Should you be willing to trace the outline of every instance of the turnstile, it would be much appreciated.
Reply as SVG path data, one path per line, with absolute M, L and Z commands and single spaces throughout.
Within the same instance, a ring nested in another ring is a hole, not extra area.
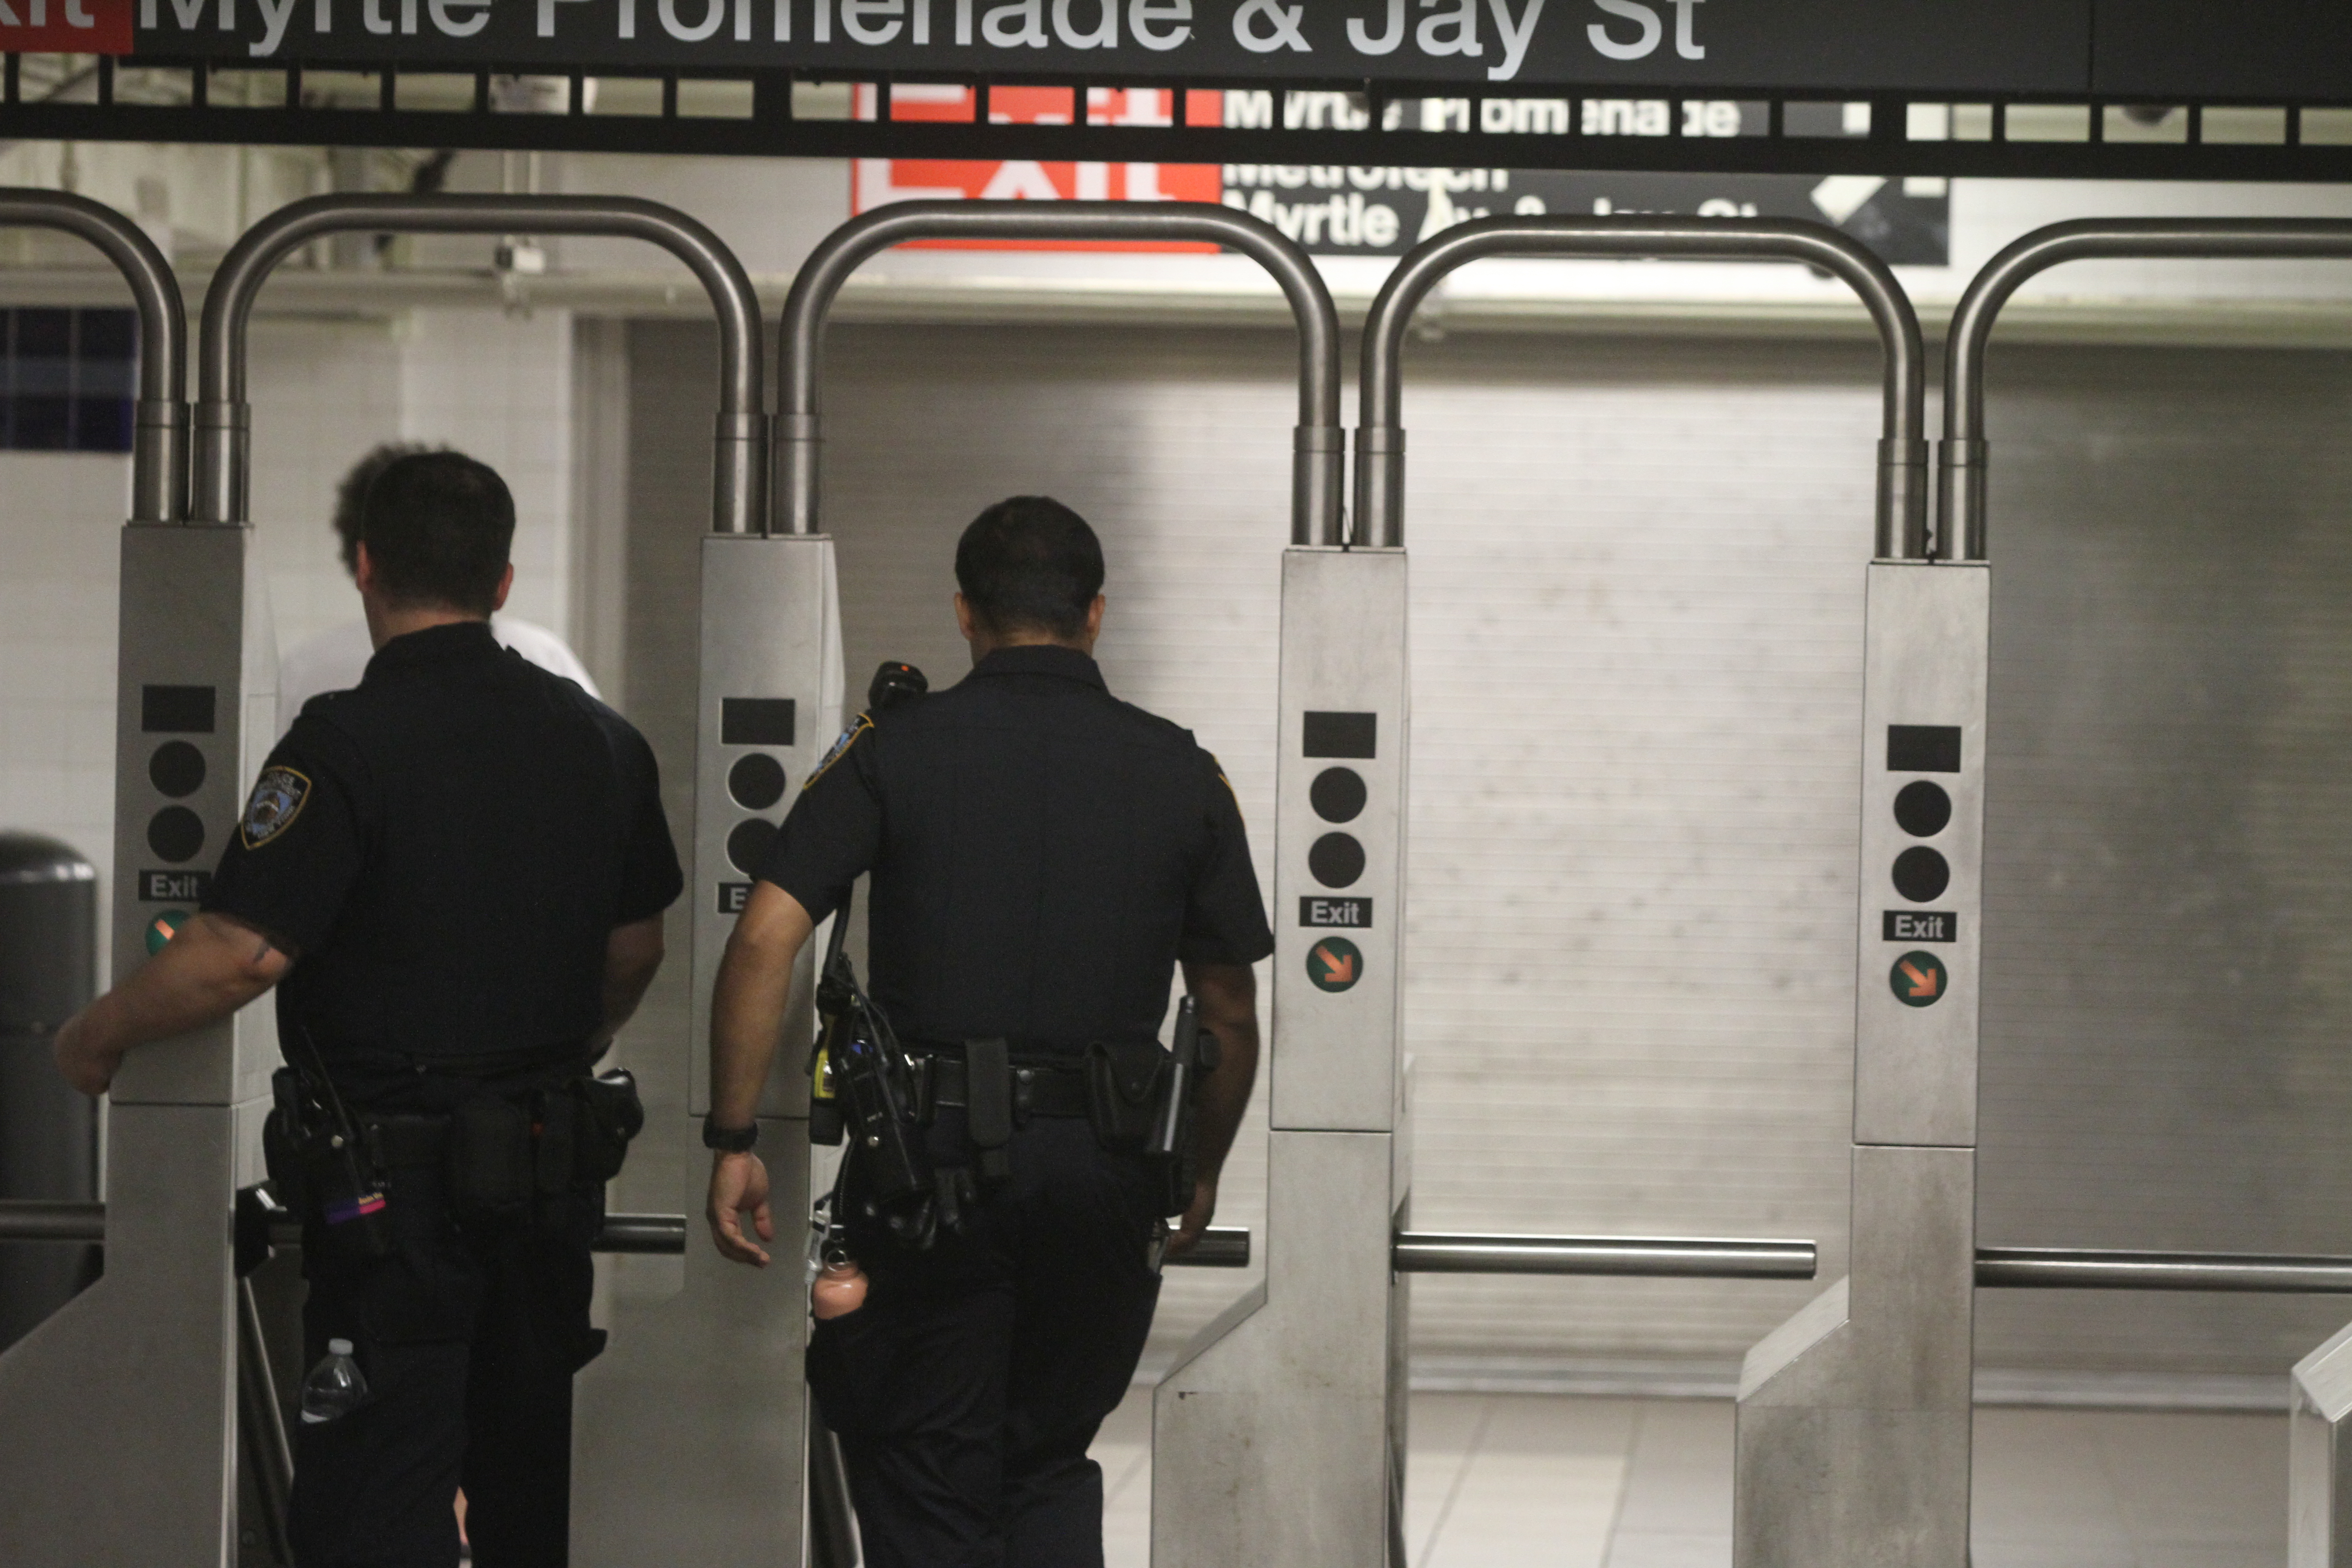
M 266 1011 L 134 1055 L 116 1079 L 107 1127 L 106 1182 L 121 1205 L 109 1231 L 105 1275 L 0 1358 L 0 1561 L 221 1563 L 231 1549 L 236 1319 L 226 1215 L 258 1123 L 252 1117 L 270 1042 Z M 241 805 L 240 785 L 270 738 L 276 652 L 244 536 L 217 537 L 185 527 L 185 316 L 176 280 L 163 255 L 130 220 L 88 199 L 51 191 L 0 191 L 0 225 L 62 229 L 94 243 L 131 284 L 141 335 L 131 521 L 122 534 L 111 973 L 120 980 L 144 960 L 146 928 L 166 910 L 192 908 L 203 877 L 194 863 L 224 842 Z
M 1985 361 L 1993 326 L 2006 303 L 2024 282 L 2056 264 L 2088 258 L 2273 258 L 2352 256 L 2352 222 L 2319 219 L 2071 221 L 2032 231 L 2004 249 L 1973 278 L 1956 310 L 1948 341 L 1938 489 L 1945 533 L 1958 538 L 1969 559 L 1984 560 L 1988 535 L 1988 447 L 1984 434 Z M 2289 1562 L 2293 1568 L 2352 1568 L 2352 1328 L 2325 1342 L 2294 1368 L 2291 1385 Z M 1979 1254 L 1979 1284 L 2069 1284 L 2107 1288 L 2263 1290 L 2345 1289 L 2352 1281 L 2346 1259 L 2006 1250 Z
M 1156 1441 L 1187 1438 L 1190 1470 L 1155 1456 L 1155 1560 L 1191 1565 L 1251 1561 L 1401 1568 L 1407 1273 L 1428 1266 L 1423 1240 L 1406 1230 L 1411 1186 L 1408 1090 L 1397 1024 L 1408 685 L 1400 355 L 1412 312 L 1438 279 L 1469 260 L 1497 255 L 1801 260 L 1844 280 L 1862 297 L 1886 348 L 1874 563 L 1869 566 L 1871 733 L 1893 733 L 1896 750 L 1865 759 L 1865 788 L 1878 814 L 1906 777 L 1940 792 L 1946 821 L 1916 831 L 1943 868 L 1929 900 L 1946 934 L 1881 941 L 1875 892 L 1902 846 L 1894 822 L 1867 824 L 1857 1092 L 1854 1270 L 1749 1360 L 1739 1419 L 1739 1553 L 1743 1564 L 1901 1562 L 1923 1536 L 1965 1543 L 1976 862 L 1982 714 L 1983 574 L 1931 570 L 1925 525 L 1924 367 L 1916 317 L 1885 266 L 1847 237 L 1817 225 L 1646 218 L 1493 218 L 1450 228 L 1402 259 L 1376 300 L 1365 330 L 1354 539 L 1344 551 L 1294 550 L 1286 560 L 1276 875 L 1275 1056 L 1266 1283 L 1207 1331 L 1159 1390 Z M 1848 1500 L 1882 1494 L 1885 1477 L 1929 1473 L 1958 1474 L 1957 1498 L 1915 1491 L 1898 1515 L 1866 1519 Z M 1727 1267 L 1741 1247 L 1811 1257 L 1805 1244 L 1680 1243 L 1687 1274 L 1759 1272 Z M 1907 1005 L 1887 985 L 1907 958 L 1924 963 L 1925 1005 Z M 1457 1268 L 1497 1268 L 1511 1238 L 1496 1237 Z M 1906 951 L 1941 940 L 1940 956 Z
M 135 488 L 141 512 L 124 536 L 113 973 L 124 978 L 150 951 L 149 928 L 201 899 L 205 873 L 193 863 L 216 853 L 237 813 L 242 788 L 274 735 L 276 648 L 250 522 L 245 333 L 256 293 L 280 259 L 314 237 L 344 230 L 627 235 L 664 245 L 696 271 L 719 308 L 722 328 L 721 406 L 714 512 L 720 531 L 747 531 L 764 510 L 765 428 L 760 393 L 757 300 L 739 263 L 706 228 L 669 208 L 627 198 L 329 196 L 293 204 L 248 231 L 223 259 L 205 303 L 192 520 L 179 527 L 188 485 L 180 382 L 184 326 L 168 268 L 127 222 L 79 202 L 76 227 L 118 225 L 117 250 L 152 267 L 152 284 L 131 268 L 147 323 Z M 276 1056 L 272 1008 L 263 1005 L 200 1035 L 144 1048 L 128 1061 L 111 1097 L 106 1277 L 1 1364 L 0 1553 L 13 1562 L 226 1562 L 231 1554 L 236 1327 L 229 1215 L 236 1191 L 258 1181 L 258 1126 Z M 787 1451 L 762 1457 L 751 1443 L 729 1442 L 736 1470 L 710 1465 L 653 1479 L 633 1447 L 607 1479 L 588 1454 L 575 1492 L 609 1506 L 644 1499 L 761 1513 L 733 1542 L 798 1536 L 799 1453 L 795 1421 Z M 793 1321 L 733 1279 L 689 1301 L 699 1322 Z M 659 1386 L 622 1403 L 629 1412 L 669 1409 L 707 1391 Z M 619 1420 L 582 1427 L 627 1441 Z M 625 1341 L 609 1360 L 625 1370 L 637 1345 Z
M 832 549 L 820 526 L 818 375 L 824 324 L 839 287 L 858 265 L 893 245 L 929 239 L 1209 241 L 1248 256 L 1274 277 L 1291 308 L 1299 333 L 1298 420 L 1295 435 L 1290 552 L 1286 558 L 1286 622 L 1298 559 L 1338 559 L 1343 436 L 1339 426 L 1339 331 L 1334 306 L 1317 269 L 1297 247 L 1260 220 L 1223 207 L 1192 204 L 957 202 L 897 204 L 854 220 L 827 237 L 803 266 L 786 304 L 780 337 L 780 401 L 776 489 L 788 539 L 822 553 L 829 583 Z M 1154 1560 L 1229 1563 L 1283 1560 L 1261 1540 L 1237 1554 L 1226 1549 L 1229 1500 L 1218 1489 L 1238 1488 L 1251 1498 L 1250 1518 L 1315 1505 L 1315 1500 L 1280 1497 L 1265 1468 L 1276 1453 L 1234 1456 L 1208 1407 L 1162 1391 L 1154 1437 L 1155 1498 L 1181 1493 L 1200 1505 L 1165 1513 L 1155 1504 Z M 1304 1215 L 1286 1226 L 1279 1213 L 1270 1216 L 1269 1268 L 1283 1272 L 1301 1252 L 1323 1253 L 1328 1244 Z M 1381 1019 L 1393 1005 L 1394 970 L 1390 964 L 1361 997 Z M 1386 1275 L 1385 1231 L 1353 1263 L 1370 1276 Z M 1291 1044 L 1276 1014 L 1276 1094 L 1288 1079 Z M 1401 755 L 1402 687 L 1388 700 L 1391 758 Z M 1400 791 L 1392 781 L 1373 806 L 1372 819 L 1394 821 Z M 1349 725 L 1370 716 L 1366 702 L 1333 698 Z M 1383 1114 L 1388 1089 L 1368 1083 L 1362 1090 L 1383 1103 L 1370 1113 Z M 1336 1358 L 1359 1342 L 1352 1333 L 1331 1346 Z M 1361 1172 L 1330 1172 L 1332 1178 L 1353 1183 Z M 1324 613 L 1341 616 L 1350 606 L 1334 601 Z M 1350 584 L 1326 577 L 1328 586 L 1344 595 Z M 1286 659 L 1283 678 L 1286 690 L 1295 674 Z M 1389 910 L 1395 909 L 1393 888 L 1384 889 Z M 1391 590 L 1402 595 L 1401 569 Z M 1252 1473 L 1234 1475 L 1236 1460 Z

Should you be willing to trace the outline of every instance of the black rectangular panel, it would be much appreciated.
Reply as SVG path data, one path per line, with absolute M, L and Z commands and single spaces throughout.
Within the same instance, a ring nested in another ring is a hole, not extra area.
M 1962 765 L 1962 733 L 1958 726 L 1889 725 L 1886 765 L 1889 772 L 1958 773 Z
M 1610 4 L 1502 0 L 1440 11 L 1409 7 L 1391 33 L 1381 5 L 1359 0 L 1193 0 L 1187 5 L 1055 5 L 969 7 L 931 1 L 866 7 L 888 21 L 835 19 L 834 0 L 790 0 L 730 8 L 597 0 L 555 6 L 485 3 L 445 22 L 436 10 L 421 28 L 375 31 L 376 10 L 354 5 L 303 10 L 295 25 L 268 21 L 263 6 L 141 6 L 135 45 L 142 56 L 225 56 L 243 65 L 380 61 L 509 69 L 523 64 L 915 73 L 1084 74 L 1092 82 L 1251 79 L 1278 83 L 1460 82 L 1512 93 L 1570 83 L 1596 89 L 1785 88 L 1847 94 L 1919 89 L 2028 93 L 2083 91 L 2091 70 L 2091 0 L 1610 0 Z
M 1366 929 L 1372 925 L 1372 900 L 1367 897 L 1331 897 L 1302 896 L 1299 901 L 1299 924 L 1304 927 L 1351 929 Z
M 143 869 L 139 873 L 139 897 L 142 901 L 200 903 L 208 892 L 211 872 L 200 869 L 173 870 Z
M 752 884 L 749 882 L 722 882 L 717 886 L 716 910 L 720 915 L 739 915 L 746 909 Z
M 741 745 L 794 746 L 795 702 L 793 699 L 722 698 L 721 743 Z
M 1311 758 L 1373 759 L 1377 750 L 1377 713 L 1368 712 L 1309 711 L 1303 715 L 1303 755 Z
M 2097 94 L 2165 99 L 2238 97 L 2256 102 L 2341 98 L 2352 93 L 2352 8 L 2340 0 L 2095 0 L 2096 28 L 2092 60 L 2093 90 Z
M 142 688 L 142 730 L 148 733 L 213 733 L 215 730 L 215 687 L 205 686 L 146 685 Z
M 1885 910 L 1883 915 L 1883 941 L 1901 942 L 1953 942 L 1958 940 L 1958 916 L 1954 912 L 1915 910 Z

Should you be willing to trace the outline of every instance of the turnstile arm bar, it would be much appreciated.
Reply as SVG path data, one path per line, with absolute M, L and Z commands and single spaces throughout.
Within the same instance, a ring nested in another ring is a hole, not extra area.
M 1826 226 L 1797 220 L 1736 221 L 1695 217 L 1591 217 L 1497 216 L 1458 225 L 1417 246 L 1396 265 L 1372 304 L 1362 339 L 1360 399 L 1356 464 L 1355 543 L 1393 548 L 1402 546 L 1404 451 L 1400 363 L 1405 331 L 1423 299 L 1442 278 L 1472 260 L 1492 257 L 1750 260 L 1774 258 L 1800 261 L 1834 275 L 1858 294 L 1880 332 L 1885 353 L 1875 552 L 1880 558 L 1925 559 L 1927 551 L 1924 349 L 1916 310 L 1887 265 L 1856 241 Z
M 2051 225 L 2023 236 L 1997 255 L 1972 279 L 1954 313 L 1947 339 L 1942 442 L 1938 455 L 1937 494 L 1944 548 L 1948 554 L 1957 536 L 1960 559 L 1984 560 L 1988 550 L 1984 420 L 1985 359 L 1993 325 L 2007 301 L 2027 279 L 2063 262 L 2094 258 L 2279 258 L 2352 256 L 2352 219 L 2179 219 L 2078 220 Z
M 1394 1237 L 1393 1267 L 1405 1273 L 1600 1275 L 1804 1279 L 1815 1277 L 1817 1247 L 1811 1241 L 1775 1239 L 1610 1237 L 1407 1232 Z M 2130 1251 L 2067 1248 L 1987 1247 L 1977 1252 L 1976 1277 L 1979 1288 L 2169 1289 L 2259 1293 L 2352 1293 L 2352 1257 Z M 103 1242 L 106 1205 L 89 1201 L 0 1200 L 0 1242 Z M 608 1213 L 595 1249 L 610 1253 L 678 1254 L 687 1245 L 688 1224 L 684 1215 Z M 1245 1268 L 1251 1258 L 1251 1231 L 1212 1227 L 1184 1265 Z M 269 1226 L 273 1246 L 299 1246 L 299 1225 L 278 1216 Z
M 259 289 L 278 264 L 300 246 L 328 235 L 351 231 L 592 236 L 636 238 L 660 246 L 688 266 L 710 296 L 719 328 L 719 413 L 714 482 L 714 531 L 757 532 L 764 521 L 767 437 L 760 350 L 761 315 L 756 292 L 739 259 L 709 228 L 682 212 L 656 202 L 620 196 L 354 194 L 323 195 L 291 203 L 249 228 L 222 259 L 206 295 L 202 316 L 194 472 L 195 521 L 215 523 L 246 522 L 249 433 L 246 343 L 250 313 Z
M 1596 1237 L 1402 1232 L 1393 1238 L 1393 1266 L 1399 1273 L 1509 1274 L 1811 1279 L 1817 1272 L 1817 1246 L 1812 1241 L 1702 1238 Z
M 97 247 L 123 277 L 132 294 L 140 335 L 139 390 L 134 416 L 131 521 L 143 523 L 176 523 L 185 515 L 187 476 L 185 382 L 186 325 L 184 300 L 172 266 L 144 231 L 114 209 L 79 195 L 60 191 L 0 188 L 0 226 L 45 228 L 72 234 Z
M 949 239 L 1054 241 L 1202 242 L 1225 246 L 1250 257 L 1273 276 L 1289 301 L 1299 333 L 1298 412 L 1294 462 L 1292 544 L 1340 544 L 1344 438 L 1339 427 L 1339 329 L 1336 309 L 1320 274 L 1304 251 L 1270 225 L 1239 211 L 1203 203 L 933 201 L 893 204 L 845 224 L 818 246 L 797 274 L 784 306 L 778 342 L 780 402 L 772 490 L 782 512 L 778 532 L 808 533 L 818 531 L 821 349 L 826 322 L 838 289 L 862 263 L 891 247 L 916 241 Z
M 2001 1247 L 1978 1249 L 1975 1279 L 1979 1288 L 2020 1288 L 2212 1291 L 2260 1293 L 2352 1293 L 2352 1257 L 2151 1252 L 2058 1248 Z

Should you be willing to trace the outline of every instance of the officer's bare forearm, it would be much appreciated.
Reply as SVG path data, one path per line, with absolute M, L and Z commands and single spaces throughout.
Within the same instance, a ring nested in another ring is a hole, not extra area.
M 228 917 L 205 912 L 184 924 L 166 945 L 124 984 L 97 999 L 59 1033 L 60 1058 L 70 1049 L 92 1061 L 117 1062 L 130 1048 L 181 1035 L 222 1020 L 268 992 L 289 969 L 293 957 L 257 931 Z
M 614 928 L 608 935 L 602 981 L 602 1040 L 608 1042 L 634 1014 L 664 960 L 666 950 L 663 916 L 656 916 Z
M 1204 1181 L 1215 1181 L 1236 1135 L 1254 1087 L 1260 1049 L 1254 970 L 1245 964 L 1184 964 L 1187 987 L 1194 996 L 1199 1022 L 1214 1032 L 1222 1047 L 1218 1068 L 1204 1077 L 1196 1128 L 1195 1149 L 1199 1173 Z
M 742 1127 L 752 1121 L 782 1031 L 794 963 L 813 931 L 813 922 L 799 900 L 770 882 L 758 881 L 730 937 L 716 982 L 712 1011 L 711 1063 L 711 1114 L 719 1126 Z

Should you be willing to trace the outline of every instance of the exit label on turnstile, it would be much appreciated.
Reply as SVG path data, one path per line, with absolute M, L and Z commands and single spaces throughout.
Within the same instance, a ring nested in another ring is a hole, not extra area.
M 1363 975 L 1364 958 L 1355 944 L 1344 938 L 1328 937 L 1317 942 L 1308 952 L 1307 965 L 1308 977 L 1318 989 L 1327 993 L 1345 992 L 1354 986 Z
M 1926 1007 L 1940 1000 L 1948 987 L 1948 974 L 1941 960 L 1927 952 L 1911 952 L 1896 959 L 1890 974 L 1890 986 L 1897 1000 L 1911 1007 Z

